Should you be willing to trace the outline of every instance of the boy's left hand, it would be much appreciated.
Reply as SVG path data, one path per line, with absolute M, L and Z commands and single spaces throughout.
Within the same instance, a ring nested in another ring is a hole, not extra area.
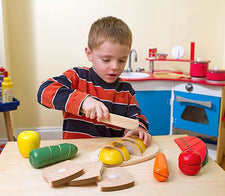
M 132 129 L 127 132 L 125 136 L 125 137 L 128 136 L 136 135 L 140 138 L 139 139 L 143 140 L 144 144 L 148 147 L 149 146 L 151 142 L 151 138 L 152 136 L 148 133 L 142 129 L 140 128 L 135 128 L 137 129 Z

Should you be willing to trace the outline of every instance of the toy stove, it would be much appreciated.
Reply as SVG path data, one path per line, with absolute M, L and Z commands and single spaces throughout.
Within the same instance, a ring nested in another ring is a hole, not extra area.
M 218 135 L 219 122 L 220 110 L 220 103 L 222 91 L 220 87 L 210 86 L 205 87 L 205 86 L 197 84 L 189 83 L 183 84 L 185 83 L 177 83 L 174 89 L 173 108 L 173 124 L 172 126 L 176 128 L 195 132 L 200 133 L 211 136 L 217 137 Z

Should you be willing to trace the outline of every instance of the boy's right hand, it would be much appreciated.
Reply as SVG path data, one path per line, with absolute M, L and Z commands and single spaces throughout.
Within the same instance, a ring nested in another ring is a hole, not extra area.
M 104 119 L 109 120 L 109 112 L 107 107 L 101 102 L 95 99 L 90 96 L 88 96 L 84 101 L 82 105 L 81 110 L 85 113 L 85 117 L 88 118 L 93 119 L 97 118 L 97 121 L 100 122 L 102 118 L 106 118 Z

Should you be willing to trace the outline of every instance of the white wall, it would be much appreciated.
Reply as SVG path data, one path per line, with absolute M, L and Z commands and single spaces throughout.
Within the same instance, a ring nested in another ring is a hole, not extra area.
M 6 24 L 6 57 L 7 63 L 12 74 L 14 85 L 14 95 L 20 100 L 21 104 L 17 111 L 13 112 L 13 116 L 14 130 L 18 129 L 38 127 L 54 127 L 62 125 L 62 119 L 60 111 L 49 110 L 39 105 L 36 100 L 37 90 L 42 80 L 52 76 L 60 74 L 65 70 L 74 66 L 90 66 L 84 52 L 84 48 L 87 43 L 87 37 L 90 26 L 95 20 L 103 16 L 113 15 L 122 19 L 129 25 L 133 33 L 133 48 L 138 52 L 138 63 L 134 63 L 134 68 L 143 67 L 148 70 L 148 63 L 145 59 L 147 56 L 147 48 L 150 46 L 156 46 L 159 52 L 168 52 L 170 58 L 172 48 L 176 45 L 180 45 L 184 46 L 186 51 L 185 58 L 189 58 L 190 54 L 190 42 L 195 40 L 196 46 L 196 57 L 211 60 L 210 67 L 216 66 L 225 68 L 225 1 L 221 0 L 150 0 L 84 0 L 80 1 L 70 0 L 3 0 L 4 4 L 4 20 Z M 171 64 L 156 64 L 156 69 L 168 69 L 189 71 L 189 64 Z

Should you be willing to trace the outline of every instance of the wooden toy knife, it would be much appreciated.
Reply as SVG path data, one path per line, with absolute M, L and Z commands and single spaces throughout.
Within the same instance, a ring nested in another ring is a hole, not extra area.
M 126 117 L 110 113 L 109 114 L 109 120 L 107 120 L 103 118 L 102 117 L 101 122 L 112 125 L 120 127 L 127 129 L 134 129 L 138 127 L 139 125 L 139 121 L 137 119 L 133 119 Z M 82 110 L 81 111 L 82 113 L 86 113 Z

